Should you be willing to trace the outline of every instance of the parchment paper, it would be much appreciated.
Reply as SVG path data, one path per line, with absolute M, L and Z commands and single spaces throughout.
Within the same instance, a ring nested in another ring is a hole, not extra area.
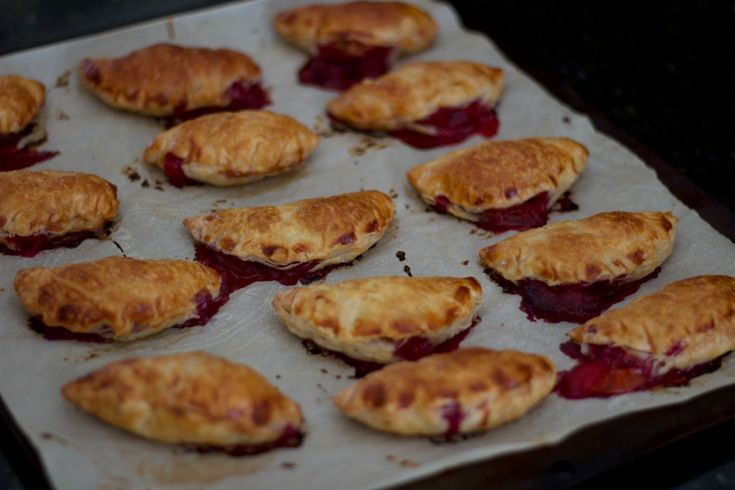
M 329 397 L 350 383 L 351 370 L 337 360 L 308 355 L 297 340 L 279 323 L 269 304 L 274 292 L 284 287 L 276 283 L 257 283 L 239 291 L 206 327 L 172 331 L 128 345 L 101 346 L 72 342 L 48 342 L 26 328 L 26 314 L 12 288 L 13 275 L 21 268 L 62 264 L 120 254 L 113 241 L 88 240 L 76 249 L 45 252 L 32 259 L 0 256 L 0 392 L 17 421 L 37 449 L 54 485 L 59 489 L 176 487 L 245 488 L 364 488 L 388 486 L 476 460 L 557 441 L 584 426 L 630 412 L 680 402 L 735 381 L 735 366 L 729 357 L 718 372 L 695 379 L 690 386 L 600 400 L 568 401 L 552 396 L 519 421 L 456 444 L 435 444 L 424 438 L 403 438 L 372 431 L 339 415 Z M 297 173 L 238 188 L 188 187 L 180 191 L 168 185 L 160 171 L 140 163 L 141 152 L 161 127 L 149 119 L 109 109 L 82 88 L 75 73 L 79 61 L 86 56 L 117 56 L 159 41 L 239 49 L 250 53 L 261 65 L 275 103 L 269 109 L 292 115 L 308 125 L 326 128 L 321 114 L 334 93 L 296 85 L 295 77 L 305 55 L 275 38 L 270 26 L 274 12 L 306 1 L 275 0 L 240 3 L 150 23 L 0 58 L 0 73 L 16 73 L 42 80 L 48 88 L 48 100 L 41 117 L 50 135 L 46 148 L 61 150 L 61 155 L 35 168 L 91 171 L 118 185 L 122 219 L 113 236 L 128 256 L 146 258 L 193 258 L 193 245 L 181 223 L 184 217 L 217 208 L 285 203 L 297 199 L 374 188 L 397 195 L 398 213 L 394 224 L 375 248 L 353 266 L 331 272 L 328 282 L 380 274 L 402 274 L 406 264 L 415 275 L 474 275 L 485 290 L 481 322 L 464 343 L 548 354 L 561 370 L 572 364 L 557 350 L 571 324 L 530 323 L 519 309 L 519 296 L 506 295 L 483 274 L 478 261 L 478 250 L 509 235 L 490 236 L 465 222 L 427 212 L 403 176 L 409 168 L 450 150 L 418 151 L 391 139 L 372 140 L 356 133 L 326 136 L 306 166 Z M 250 458 L 190 454 L 162 444 L 148 442 L 111 427 L 73 408 L 58 394 L 62 384 L 106 363 L 128 357 L 187 351 L 199 348 L 253 366 L 302 405 L 310 431 L 301 449 L 281 450 Z M 497 139 L 541 135 L 567 135 L 585 144 L 590 150 L 589 166 L 572 190 L 580 211 L 553 215 L 550 220 L 575 219 L 608 210 L 672 210 L 680 219 L 676 248 L 658 278 L 643 285 L 636 297 L 656 290 L 671 281 L 697 274 L 718 273 L 735 274 L 735 246 L 674 197 L 632 152 L 593 129 L 589 121 L 555 100 L 509 62 L 483 37 L 463 30 L 451 8 L 438 2 L 416 1 L 440 22 L 441 33 L 435 48 L 412 59 L 471 59 L 505 68 L 508 83 L 499 110 L 501 128 Z M 398 250 L 406 251 L 405 263 L 395 258 Z M 66 87 L 62 75 L 72 72 Z M 479 143 L 474 137 L 462 146 Z

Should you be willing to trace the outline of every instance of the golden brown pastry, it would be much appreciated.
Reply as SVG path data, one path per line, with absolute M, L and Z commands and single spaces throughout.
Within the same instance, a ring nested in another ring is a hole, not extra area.
M 407 435 L 450 435 L 486 430 L 518 418 L 548 395 L 555 382 L 555 368 L 547 357 L 515 351 L 496 351 L 478 347 L 460 349 L 450 353 L 432 355 L 415 362 L 398 362 L 373 373 L 351 386 L 339 392 L 334 398 L 334 403 L 342 413 L 378 430 Z
M 97 176 L 82 173 L 59 171 L 30 171 L 20 170 L 0 173 L 0 248 L 4 248 L 10 253 L 16 252 L 25 255 L 26 250 L 23 238 L 41 240 L 52 240 L 72 233 L 89 232 L 89 236 L 103 236 L 107 234 L 106 225 L 117 216 L 119 206 L 114 185 Z
M 395 205 L 390 197 L 379 191 L 365 191 L 304 200 L 282 205 L 222 210 L 185 219 L 184 224 L 196 241 L 222 253 L 244 261 L 260 263 L 272 268 L 289 269 L 301 263 L 318 261 L 312 271 L 334 264 L 348 263 L 366 251 L 383 236 L 395 213 Z
M 580 362 L 571 370 L 562 372 L 557 390 L 560 395 L 567 398 L 604 397 L 648 389 L 658 386 L 674 386 L 686 384 L 691 378 L 716 370 L 725 354 L 735 349 L 735 278 L 727 276 L 698 276 L 674 282 L 655 293 L 641 297 L 618 309 L 610 311 L 588 321 L 568 334 L 572 341 L 562 345 L 562 351 Z
M 474 147 L 454 151 L 432 161 L 414 167 L 407 174 L 408 180 L 426 202 L 454 215 L 481 225 L 485 222 L 493 227 L 492 215 L 483 216 L 487 211 L 504 210 L 526 203 L 543 193 L 548 194 L 538 212 L 540 224 L 536 221 L 531 225 L 536 226 L 545 223 L 548 208 L 572 186 L 587 163 L 588 152 L 584 146 L 568 138 L 530 138 L 526 139 L 482 143 Z M 505 229 L 523 229 L 529 226 L 509 226 Z
M 17 133 L 26 128 L 37 115 L 45 101 L 45 87 L 40 82 L 14 75 L 0 76 L 0 135 L 8 133 Z
M 338 4 L 321 4 L 291 9 L 277 15 L 274 21 L 275 30 L 284 38 L 308 53 L 315 53 L 319 45 L 335 43 L 358 43 L 365 46 L 381 46 L 398 48 L 401 53 L 415 53 L 428 48 L 433 42 L 437 33 L 437 26 L 430 15 L 417 7 L 400 2 L 379 2 L 357 1 Z
M 303 418 L 299 405 L 283 394 L 252 368 L 203 352 L 190 352 L 146 358 L 134 358 L 111 363 L 65 385 L 61 393 L 72 404 L 110 424 L 148 439 L 167 443 L 184 444 L 200 450 L 218 449 L 236 455 L 252 454 L 276 447 L 296 446 L 300 444 Z
M 480 257 L 484 265 L 494 270 L 507 280 L 517 282 L 523 279 L 533 279 L 552 285 L 584 283 L 619 280 L 634 281 L 649 275 L 669 257 L 673 249 L 678 219 L 669 212 L 617 212 L 598 213 L 582 220 L 555 222 L 539 228 L 522 232 L 481 250 Z
M 482 302 L 482 288 L 474 278 L 432 277 L 415 278 L 390 276 L 350 280 L 335 284 L 319 284 L 280 291 L 273 299 L 273 307 L 289 330 L 297 336 L 311 340 L 325 349 L 340 352 L 352 358 L 384 364 L 405 359 L 416 359 L 432 352 L 443 343 L 463 333 L 473 325 L 473 320 Z
M 375 80 L 366 80 L 354 86 L 330 102 L 327 107 L 328 113 L 337 120 L 359 130 L 386 131 L 408 128 L 420 131 L 430 131 L 417 122 L 431 115 L 441 108 L 461 108 L 478 101 L 490 108 L 495 107 L 503 87 L 504 75 L 502 70 L 481 64 L 467 61 L 447 62 L 417 62 L 406 64 Z
M 305 126 L 291 117 L 266 111 L 238 111 L 206 115 L 181 124 L 158 135 L 145 151 L 144 160 L 162 168 L 175 186 L 182 172 L 184 178 L 219 186 L 239 185 L 255 181 L 291 170 L 301 165 L 308 156 L 319 144 L 319 137 Z M 170 167 L 175 164 L 179 165 L 178 169 Z
M 149 336 L 174 325 L 198 324 L 206 312 L 202 310 L 219 297 L 221 280 L 216 272 L 198 263 L 184 260 L 145 260 L 117 257 L 109 257 L 100 260 L 50 267 L 35 267 L 19 271 L 15 278 L 14 287 L 27 311 L 41 323 L 42 328 L 60 327 L 74 334 L 94 334 L 103 338 L 119 341 L 130 341 Z
M 239 91 L 247 89 L 261 80 L 261 70 L 248 55 L 228 49 L 214 49 L 185 47 L 168 44 L 156 44 L 130 53 L 123 57 L 115 59 L 106 58 L 82 60 L 80 71 L 80 79 L 99 98 L 112 107 L 151 116 L 169 116 L 187 111 L 208 107 L 226 107 L 236 99 Z

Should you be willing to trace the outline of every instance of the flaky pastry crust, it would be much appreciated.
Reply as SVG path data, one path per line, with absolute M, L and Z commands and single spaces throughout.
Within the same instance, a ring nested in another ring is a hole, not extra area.
M 65 385 L 62 390 L 63 396 L 77 407 L 117 427 L 152 440 L 170 443 L 228 446 L 240 444 L 260 444 L 277 440 L 289 426 L 297 430 L 304 423 L 299 405 L 283 394 L 252 368 L 203 352 L 190 352 L 146 358 L 134 358 L 111 363 Z
M 483 264 L 501 274 L 505 279 L 515 282 L 525 278 L 538 280 L 550 285 L 585 283 L 619 280 L 634 281 L 649 275 L 667 259 L 673 250 L 678 219 L 669 212 L 613 212 L 599 213 L 583 220 L 551 223 L 539 228 L 522 232 L 481 250 L 480 257 Z
M 119 206 L 114 185 L 97 176 L 83 173 L 59 171 L 33 171 L 20 170 L 0 173 L 0 243 L 4 243 L 7 236 L 29 236 L 38 234 L 59 235 L 82 231 L 95 231 L 103 235 L 105 224 L 117 216 Z
M 14 75 L 0 76 L 0 135 L 7 133 L 16 133 L 26 128 L 37 115 L 45 101 L 45 88 L 43 84 L 37 81 Z
M 448 211 L 455 216 L 472 221 L 478 221 L 480 213 L 492 209 L 502 209 L 520 204 L 543 192 L 549 192 L 550 205 L 571 187 L 587 164 L 588 152 L 584 146 L 568 138 L 527 138 L 529 139 L 483 142 L 476 146 L 451 152 L 432 161 L 414 167 L 406 174 L 410 183 L 427 203 L 434 204 L 439 195 L 449 199 Z
M 92 333 L 118 341 L 129 341 L 149 336 L 174 325 L 184 322 L 197 316 L 196 295 L 205 291 L 214 298 L 218 297 L 220 289 L 220 277 L 215 271 L 195 262 L 183 260 L 145 260 L 117 257 L 109 257 L 100 260 L 50 267 L 35 267 L 18 271 L 13 284 L 24 306 L 32 316 L 39 316 L 45 325 L 64 328 L 74 333 Z
M 114 59 L 106 58 L 83 60 L 80 69 L 80 78 L 86 87 L 107 104 L 115 108 L 153 116 L 167 116 L 179 111 L 215 106 L 226 106 L 229 102 L 225 92 L 235 82 L 240 81 L 247 84 L 261 81 L 261 71 L 257 64 L 246 54 L 227 49 L 213 49 L 186 47 L 167 44 L 156 44 L 130 53 L 123 57 Z
M 333 401 L 342 413 L 375 429 L 407 435 L 443 435 L 450 429 L 447 417 L 448 411 L 463 414 L 458 430 L 463 433 L 485 430 L 513 420 L 521 416 L 549 394 L 555 382 L 555 368 L 549 359 L 544 356 L 508 350 L 498 351 L 477 347 L 460 349 L 450 353 L 432 355 L 415 362 L 403 362 L 392 364 L 371 374 L 337 394 Z
M 274 309 L 291 332 L 300 337 L 310 339 L 329 350 L 342 352 L 353 358 L 382 363 L 388 363 L 402 360 L 393 354 L 398 342 L 416 336 L 424 337 L 436 345 L 470 327 L 474 317 L 482 302 L 482 288 L 475 278 L 431 277 L 416 278 L 389 276 L 350 280 L 335 284 L 318 284 L 284 290 L 277 293 L 272 302 Z
M 503 88 L 504 74 L 501 69 L 467 61 L 448 62 L 416 62 L 403 65 L 387 74 L 373 80 L 365 80 L 344 92 L 328 104 L 327 111 L 341 121 L 356 129 L 381 131 L 405 128 L 423 129 L 413 123 L 433 113 L 441 107 L 465 107 L 477 99 L 491 107 L 495 106 Z
M 184 160 L 182 167 L 184 174 L 191 179 L 218 186 L 237 185 L 252 182 L 291 170 L 301 165 L 307 157 L 319 144 L 319 137 L 305 126 L 291 117 L 266 111 L 247 111 L 217 113 L 200 117 L 183 123 L 159 134 L 145 150 L 144 160 L 163 168 L 166 154 L 171 153 Z
M 203 215 L 186 218 L 184 224 L 195 240 L 223 253 L 234 256 L 244 261 L 253 261 L 277 268 L 289 268 L 304 262 L 321 261 L 312 271 L 333 264 L 350 262 L 368 249 L 382 237 L 395 214 L 395 204 L 390 197 L 381 192 L 372 190 L 304 200 L 282 205 L 222 210 Z
M 571 331 L 569 335 L 573 341 L 584 346 L 588 344 L 608 345 L 623 348 L 631 354 L 641 357 L 653 356 L 658 362 L 658 370 L 661 374 L 673 368 L 684 369 L 709 361 L 735 349 L 735 277 L 713 275 L 694 277 L 674 282 L 655 293 L 641 297 L 620 308 L 606 312 Z
M 319 45 L 333 43 L 358 43 L 364 46 L 396 47 L 403 53 L 415 53 L 429 48 L 437 36 L 437 25 L 429 14 L 414 6 L 400 2 L 379 2 L 357 1 L 348 3 L 329 5 L 312 5 L 288 10 L 277 15 L 274 21 L 275 30 L 284 38 L 303 50 L 313 54 Z

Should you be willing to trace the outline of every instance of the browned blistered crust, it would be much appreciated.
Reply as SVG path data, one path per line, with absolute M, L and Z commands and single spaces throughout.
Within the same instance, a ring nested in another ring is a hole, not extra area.
M 319 137 L 305 126 L 291 117 L 266 111 L 247 111 L 217 113 L 200 117 L 183 123 L 159 134 L 145 150 L 144 160 L 163 168 L 166 153 L 171 153 L 184 160 L 182 167 L 185 174 L 192 179 L 216 185 L 231 185 L 251 182 L 296 168 L 302 164 L 306 158 L 319 144 Z
M 307 338 L 328 349 L 342 352 L 354 358 L 384 363 L 400 360 L 393 354 L 398 342 L 416 336 L 424 337 L 435 345 L 470 327 L 473 319 L 482 302 L 482 288 L 475 278 L 380 276 L 345 281 L 334 284 L 317 284 L 280 291 L 274 298 L 272 303 L 275 310 L 291 332 L 303 338 Z
M 123 57 L 114 59 L 106 58 L 83 60 L 80 69 L 80 79 L 89 89 L 110 106 L 151 116 L 170 116 L 177 110 L 188 110 L 212 106 L 226 106 L 229 102 L 225 92 L 235 81 L 243 81 L 246 85 L 261 80 L 261 71 L 257 64 L 246 54 L 227 49 L 213 49 L 186 47 L 167 44 L 156 44 L 130 53 Z
M 656 269 L 669 257 L 673 249 L 678 218 L 667 212 L 618 212 L 598 213 L 583 220 L 551 223 L 543 227 L 522 232 L 481 250 L 480 255 L 483 264 L 499 273 L 506 279 L 515 282 L 525 278 L 542 281 L 550 285 L 584 283 L 621 279 L 632 281 L 645 277 Z
M 274 20 L 275 30 L 284 38 L 307 52 L 315 53 L 318 45 L 332 43 L 358 43 L 365 46 L 397 47 L 402 53 L 415 53 L 429 48 L 437 36 L 437 25 L 429 14 L 414 6 L 400 2 L 379 2 L 358 1 L 331 5 L 313 5 L 292 9 L 278 14 Z
M 45 88 L 43 84 L 37 81 L 14 75 L 0 76 L 0 134 L 19 132 L 26 128 L 37 115 L 45 101 Z
M 246 261 L 255 261 L 278 267 L 318 260 L 321 267 L 335 263 L 349 262 L 366 250 L 380 239 L 395 215 L 395 205 L 392 199 L 382 192 L 372 190 L 304 200 L 282 205 L 222 210 L 203 215 L 186 218 L 183 223 L 196 240 L 226 254 L 232 255 Z
M 446 62 L 416 62 L 403 65 L 376 79 L 365 80 L 344 92 L 328 104 L 327 111 L 341 121 L 357 129 L 382 131 L 403 128 L 423 129 L 413 123 L 431 114 L 441 107 L 464 107 L 477 99 L 494 108 L 499 98 L 504 84 L 504 74 L 501 69 L 467 61 Z
M 13 285 L 23 304 L 31 316 L 39 316 L 45 325 L 61 327 L 76 333 L 93 333 L 116 340 L 127 341 L 152 335 L 164 329 L 197 316 L 195 297 L 198 293 L 205 291 L 215 298 L 220 294 L 220 277 L 215 271 L 195 262 L 183 260 L 145 260 L 117 257 L 109 257 L 100 260 L 70 264 L 56 267 L 35 267 L 18 271 Z
M 105 224 L 117 216 L 119 206 L 114 185 L 98 176 L 83 173 L 59 171 L 33 171 L 20 170 L 0 173 L 0 243 L 4 243 L 6 236 L 28 236 L 37 234 L 61 235 L 73 232 L 92 231 L 103 233 Z
M 544 356 L 515 351 L 498 351 L 477 347 L 460 349 L 451 353 L 431 355 L 416 362 L 401 362 L 393 364 L 371 374 L 337 394 L 333 401 L 342 413 L 378 430 L 408 435 L 439 435 L 447 432 L 450 426 L 444 415 L 456 404 L 463 415 L 459 431 L 465 433 L 485 430 L 518 418 L 549 395 L 555 381 L 555 368 L 549 359 Z
M 297 430 L 304 423 L 299 405 L 284 395 L 252 368 L 203 352 L 190 352 L 146 358 L 134 358 L 111 363 L 65 385 L 62 390 L 63 396 L 77 407 L 115 426 L 146 438 L 161 442 L 221 446 L 268 443 L 277 440 L 289 426 Z
M 491 209 L 507 208 L 524 202 L 542 192 L 549 192 L 551 204 L 572 185 L 587 164 L 588 152 L 584 146 L 568 138 L 529 138 L 519 140 L 489 141 L 470 148 L 456 150 L 434 160 L 414 167 L 407 174 L 408 180 L 426 202 L 433 204 L 438 196 L 445 196 L 454 205 L 448 210 L 461 218 L 473 220 L 471 214 L 478 214 Z
M 575 343 L 607 345 L 624 348 L 635 355 L 643 357 L 651 355 L 661 363 L 660 371 L 665 371 L 671 368 L 684 369 L 709 361 L 735 349 L 735 277 L 712 275 L 694 277 L 674 282 L 652 294 L 641 297 L 620 308 L 606 312 L 570 332 L 569 336 Z

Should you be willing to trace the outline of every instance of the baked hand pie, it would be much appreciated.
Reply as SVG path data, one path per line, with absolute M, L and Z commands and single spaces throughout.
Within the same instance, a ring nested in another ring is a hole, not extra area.
M 169 118 L 171 124 L 212 112 L 225 110 L 258 109 L 270 103 L 269 95 L 261 85 L 261 69 L 247 54 L 227 49 L 214 49 L 187 47 L 168 44 L 156 44 L 130 53 L 122 58 L 83 59 L 80 68 L 80 80 L 101 100 L 112 107 L 149 116 Z
M 394 59 L 400 55 L 416 53 L 431 47 L 437 34 L 437 25 L 428 13 L 414 6 L 400 2 L 382 2 L 357 1 L 346 3 L 313 5 L 291 9 L 276 16 L 274 26 L 279 35 L 309 54 L 312 58 L 299 70 L 299 80 L 303 83 L 338 90 L 344 90 L 364 79 L 377 77 L 388 71 Z
M 350 263 L 374 245 L 385 233 L 395 214 L 395 204 L 390 197 L 381 192 L 372 190 L 303 200 L 277 206 L 231 209 L 213 212 L 209 214 L 185 218 L 184 223 L 196 242 L 196 259 L 221 273 L 226 290 L 232 291 L 258 281 L 276 281 L 287 285 L 310 282 L 323 277 L 332 269 Z
M 291 117 L 266 111 L 247 111 L 225 112 L 203 116 L 176 126 L 158 135 L 145 150 L 144 160 L 162 168 L 171 184 L 177 187 L 199 182 L 220 186 L 242 185 L 298 168 L 319 143 L 319 137 L 305 126 Z
M 99 177 L 82 173 L 58 171 L 32 171 L 19 170 L 0 173 L 0 253 L 32 257 L 42 250 L 61 247 L 73 248 L 88 238 L 100 238 L 108 235 L 108 229 L 117 215 L 119 206 L 114 185 Z
M 37 151 L 32 149 L 46 141 L 46 134 L 42 127 L 33 122 L 40 111 L 45 101 L 45 88 L 43 84 L 37 81 L 14 75 L 0 75 L 0 172 L 10 171 L 28 167 L 57 155 L 55 151 Z
M 198 263 L 184 260 L 146 260 L 118 257 L 110 257 L 99 260 L 51 267 L 36 267 L 18 271 L 13 285 L 24 306 L 31 316 L 30 327 L 48 339 L 71 339 L 97 342 L 114 341 L 130 341 L 153 335 L 170 327 L 185 327 L 205 324 L 230 297 L 225 293 L 221 293 L 221 280 L 216 272 Z
M 569 333 L 570 341 L 561 346 L 564 353 L 579 362 L 570 371 L 562 371 L 555 391 L 562 397 L 573 399 L 596 397 L 601 398 L 663 386 L 675 386 L 686 385 L 690 379 L 718 369 L 724 356 L 735 348 L 735 278 L 726 276 L 699 276 L 670 283 L 658 292 L 639 298 L 618 309 L 610 311 L 588 321 Z
M 504 74 L 501 69 L 466 61 L 448 62 L 417 62 L 404 65 L 377 79 L 364 81 L 354 86 L 330 102 L 326 110 L 333 122 L 345 125 L 361 131 L 379 131 L 386 132 L 409 145 L 420 148 L 429 148 L 458 143 L 477 133 L 488 138 L 496 134 L 499 124 L 494 110 L 503 88 Z
M 335 284 L 319 284 L 280 291 L 272 301 L 274 309 L 291 332 L 302 338 L 311 351 L 318 350 L 335 355 L 354 367 L 358 376 L 380 368 L 385 364 L 405 360 L 415 360 L 436 352 L 446 352 L 456 349 L 478 320 L 476 314 L 482 303 L 482 288 L 474 278 L 432 277 L 412 278 L 411 277 L 374 277 L 350 280 Z
M 369 375 L 334 396 L 334 403 L 343 414 L 375 429 L 405 435 L 451 436 L 486 430 L 519 418 L 548 395 L 554 386 L 555 369 L 548 357 L 510 350 L 498 351 L 477 347 L 460 349 L 450 353 L 435 354 L 414 362 L 408 361 L 392 364 Z
M 577 221 L 556 222 L 537 229 L 522 232 L 481 250 L 480 258 L 491 278 L 502 287 L 505 292 L 522 295 L 521 310 L 527 313 L 529 319 L 541 318 L 553 322 L 565 321 L 582 322 L 590 319 L 637 290 L 642 283 L 658 274 L 660 266 L 669 256 L 673 249 L 678 218 L 667 212 L 605 212 Z
M 482 143 L 474 147 L 456 150 L 434 160 L 414 167 L 407 174 L 408 180 L 424 201 L 440 213 L 449 213 L 459 218 L 473 222 L 478 227 L 497 233 L 513 229 L 520 230 L 541 226 L 547 222 L 550 209 L 574 183 L 586 165 L 588 153 L 584 146 L 568 138 L 530 138 L 526 139 Z M 576 205 L 567 205 L 562 209 L 575 209 Z
M 219 451 L 235 456 L 256 454 L 280 447 L 298 447 L 302 441 L 303 416 L 298 404 L 286 396 L 252 368 L 203 352 L 189 352 L 145 358 L 133 358 L 111 363 L 65 385 L 62 389 L 63 396 L 77 407 L 112 425 L 151 440 L 180 445 L 199 452 Z

